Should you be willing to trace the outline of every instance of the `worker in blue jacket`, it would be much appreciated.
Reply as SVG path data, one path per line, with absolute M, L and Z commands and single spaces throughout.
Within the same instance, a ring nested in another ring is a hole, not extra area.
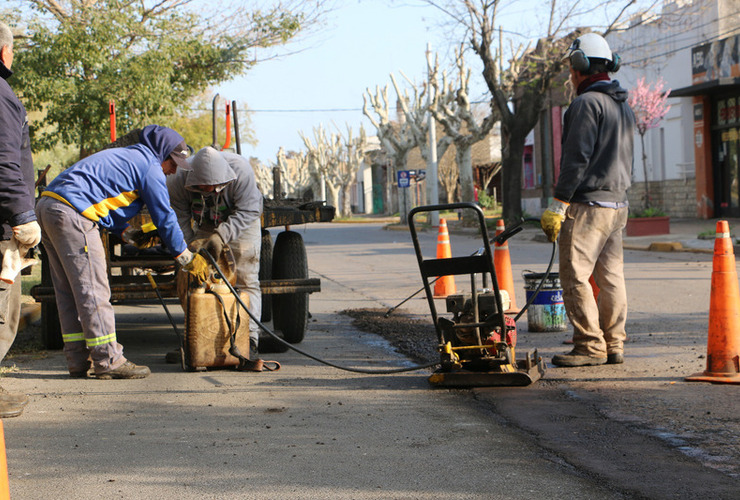
M 17 251 L 18 246 L 27 249 L 40 243 L 41 233 L 34 210 L 34 169 L 31 154 L 28 122 L 26 110 L 7 82 L 12 75 L 11 68 L 13 60 L 13 34 L 7 25 L 0 23 L 0 241 L 3 251 L 0 257 L 3 267 L 7 266 L 6 250 L 12 244 Z M 21 296 L 21 279 L 16 279 L 0 280 L 0 361 L 4 358 L 15 339 L 20 318 Z M 0 418 L 14 417 L 20 415 L 28 401 L 26 394 L 11 393 L 0 389 Z
M 145 204 L 162 239 L 177 262 L 185 269 L 204 281 L 207 273 L 207 263 L 203 257 L 189 251 L 170 205 L 165 176 L 175 173 L 178 167 L 189 168 L 186 159 L 188 152 L 186 143 L 178 133 L 168 128 L 154 125 L 143 128 L 140 143 L 129 147 L 104 150 L 79 161 L 58 175 L 43 192 L 36 209 L 42 232 L 42 241 L 49 261 L 70 377 L 86 378 L 92 361 L 95 376 L 100 379 L 133 379 L 146 377 L 150 372 L 148 367 L 134 364 L 123 357 L 123 348 L 117 341 L 113 308 L 111 304 L 105 252 L 98 228 L 103 228 L 114 234 L 123 234 L 128 228 L 128 220 L 138 214 Z

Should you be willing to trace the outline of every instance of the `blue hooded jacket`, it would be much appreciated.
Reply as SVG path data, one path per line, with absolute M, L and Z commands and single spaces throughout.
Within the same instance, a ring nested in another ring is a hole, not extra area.
M 178 145 L 184 140 L 175 130 L 155 125 L 143 128 L 140 144 L 122 148 L 106 149 L 77 162 L 57 176 L 42 194 L 56 199 L 73 207 L 82 215 L 114 233 L 121 233 L 128 225 L 128 221 L 146 205 L 160 236 L 173 255 L 179 256 L 187 247 L 171 206 L 164 173 L 161 165 Z

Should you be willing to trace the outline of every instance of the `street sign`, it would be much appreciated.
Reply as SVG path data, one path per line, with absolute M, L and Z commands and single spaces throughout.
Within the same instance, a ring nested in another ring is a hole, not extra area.
M 410 185 L 410 174 L 408 170 L 401 170 L 397 172 L 398 180 L 398 187 L 401 188 L 408 188 Z

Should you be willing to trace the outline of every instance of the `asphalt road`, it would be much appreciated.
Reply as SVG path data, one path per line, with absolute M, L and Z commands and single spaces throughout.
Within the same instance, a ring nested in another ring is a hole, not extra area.
M 740 451 L 737 386 L 684 383 L 682 377 L 704 369 L 711 255 L 626 252 L 631 313 L 625 365 L 571 369 L 549 368 L 544 379 L 527 388 L 452 390 L 431 389 L 426 381 L 427 371 L 368 376 L 332 369 L 292 352 L 266 355 L 284 364 L 280 372 L 255 374 L 220 370 L 190 374 L 164 362 L 164 353 L 175 346 L 175 337 L 162 309 L 156 305 L 118 305 L 118 334 L 128 358 L 153 368 L 148 379 L 127 381 L 69 380 L 61 352 L 13 358 L 16 369 L 7 374 L 2 386 L 31 394 L 31 402 L 21 418 L 4 420 L 12 497 L 20 499 L 81 498 L 85 497 L 138 498 L 462 498 L 737 498 Z M 381 225 L 314 224 L 298 229 L 306 241 L 311 275 L 322 279 L 322 292 L 311 296 L 311 324 L 301 348 L 342 365 L 376 368 L 410 365 L 376 336 L 359 331 L 339 311 L 355 308 L 389 308 L 421 287 L 408 232 L 383 230 Z M 509 242 L 519 305 L 523 305 L 523 270 L 544 271 L 551 245 L 533 242 L 525 234 Z M 520 349 L 537 348 L 547 358 L 567 349 L 568 332 L 528 333 L 524 317 L 518 322 Z M 468 255 L 480 246 L 480 238 L 452 234 L 454 255 Z M 416 297 L 403 306 L 408 313 L 429 318 L 426 301 Z M 426 233 L 420 237 L 429 253 L 435 250 L 436 234 Z M 183 321 L 179 307 L 172 305 L 177 321 Z

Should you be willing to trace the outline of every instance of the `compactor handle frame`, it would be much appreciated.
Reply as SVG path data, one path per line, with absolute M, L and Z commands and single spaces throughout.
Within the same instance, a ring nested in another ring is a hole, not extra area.
M 506 336 L 506 322 L 493 262 L 493 256 L 484 214 L 478 205 L 468 202 L 459 203 L 422 206 L 413 208 L 408 215 L 408 223 L 419 267 L 434 325 L 440 345 L 446 341 L 439 319 L 430 282 L 430 277 L 467 274 L 471 276 L 471 289 L 473 303 L 477 305 L 477 287 L 475 275 L 481 273 L 485 283 L 486 273 L 490 278 L 496 304 L 502 337 Z M 438 211 L 453 211 L 456 210 L 473 210 L 476 214 L 480 232 L 483 239 L 483 246 L 476 254 L 468 256 L 443 259 L 424 259 L 419 242 L 414 218 L 417 214 Z M 475 323 L 481 321 L 475 307 Z

